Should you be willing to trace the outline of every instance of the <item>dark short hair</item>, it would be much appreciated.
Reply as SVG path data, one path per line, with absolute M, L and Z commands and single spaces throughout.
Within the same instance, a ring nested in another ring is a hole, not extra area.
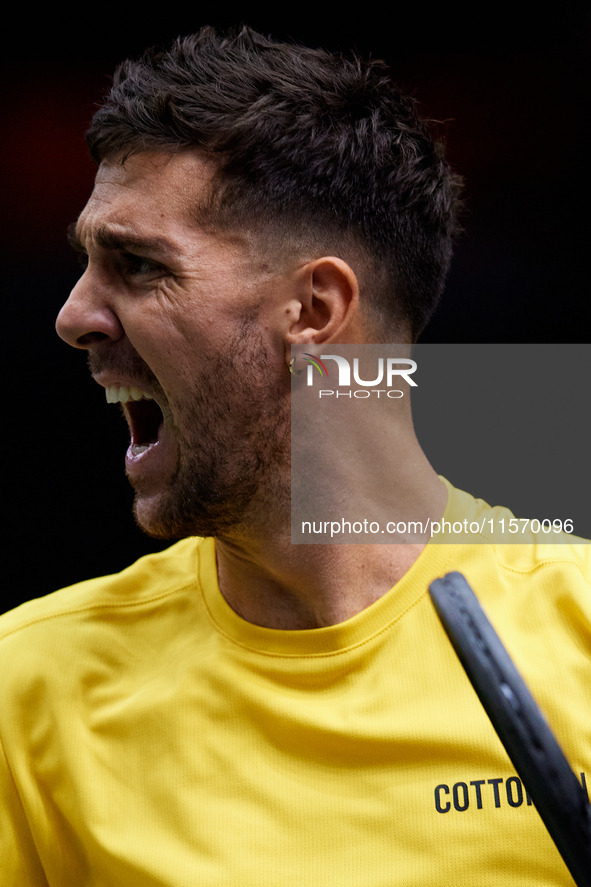
M 197 150 L 216 159 L 217 165 L 207 214 L 210 221 L 222 227 L 246 226 L 283 242 L 287 251 L 295 244 L 313 245 L 321 256 L 327 248 L 360 258 L 363 306 L 386 341 L 390 330 L 406 326 L 414 341 L 429 320 L 441 295 L 451 259 L 453 239 L 458 230 L 457 219 L 461 181 L 445 161 L 442 141 L 431 134 L 430 123 L 419 117 L 416 100 L 400 91 L 383 61 L 274 41 L 246 27 L 221 34 L 209 25 L 192 35 L 177 39 L 167 51 L 150 49 L 137 61 L 127 60 L 117 68 L 109 95 L 94 116 L 86 136 L 91 155 L 96 162 L 121 160 L 142 150 Z

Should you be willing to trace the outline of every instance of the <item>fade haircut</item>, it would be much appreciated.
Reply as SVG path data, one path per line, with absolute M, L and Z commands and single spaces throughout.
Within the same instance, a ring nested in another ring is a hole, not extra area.
M 361 284 L 361 303 L 375 335 L 385 341 L 402 328 L 415 342 L 438 304 L 450 263 L 460 201 L 461 180 L 446 163 L 442 142 L 430 134 L 430 123 L 419 117 L 415 100 L 399 91 L 385 62 L 274 41 L 246 27 L 221 34 L 208 25 L 192 35 L 177 39 L 167 51 L 150 49 L 137 61 L 127 60 L 117 68 L 109 95 L 92 120 L 86 138 L 93 161 L 124 162 L 129 155 L 148 150 L 178 151 L 193 150 L 215 160 L 215 172 L 207 205 L 199 208 L 199 220 L 221 230 L 250 230 L 286 253 L 309 250 L 312 258 L 328 253 L 352 262 Z

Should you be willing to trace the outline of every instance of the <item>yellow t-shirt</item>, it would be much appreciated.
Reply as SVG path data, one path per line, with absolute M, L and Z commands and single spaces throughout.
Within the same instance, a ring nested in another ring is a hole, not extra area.
M 311 631 L 277 631 L 246 623 L 226 604 L 217 587 L 214 540 L 190 538 L 143 559 L 118 575 L 87 581 L 26 604 L 0 617 L 0 797 L 0 880 L 3 887 L 391 887 L 542 887 L 573 882 L 513 768 L 442 629 L 427 592 L 431 580 L 452 570 L 464 572 L 550 722 L 575 771 L 591 783 L 591 547 L 583 544 L 543 545 L 429 544 L 407 574 L 381 599 L 345 623 Z M 452 488 L 445 516 L 488 515 L 488 506 Z

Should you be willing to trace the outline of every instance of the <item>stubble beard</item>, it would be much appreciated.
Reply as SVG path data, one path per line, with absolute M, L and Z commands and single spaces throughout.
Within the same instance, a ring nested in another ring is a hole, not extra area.
M 256 531 L 256 526 L 284 520 L 290 509 L 289 476 L 290 411 L 285 389 L 290 387 L 278 370 L 277 361 L 249 324 L 222 354 L 208 360 L 194 388 L 177 410 L 181 420 L 172 424 L 178 444 L 179 459 L 176 470 L 157 500 L 147 509 L 142 506 L 142 490 L 136 487 L 134 514 L 140 528 L 153 538 L 173 540 L 195 535 L 230 539 L 242 538 Z

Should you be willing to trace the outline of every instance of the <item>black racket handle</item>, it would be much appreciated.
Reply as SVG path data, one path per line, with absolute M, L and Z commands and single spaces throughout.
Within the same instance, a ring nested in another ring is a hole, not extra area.
M 578 887 L 591 887 L 591 808 L 585 791 L 575 775 L 549 726 L 462 573 L 452 572 L 432 583 L 429 589 L 432 601 L 447 634 L 484 708 L 557 848 Z

